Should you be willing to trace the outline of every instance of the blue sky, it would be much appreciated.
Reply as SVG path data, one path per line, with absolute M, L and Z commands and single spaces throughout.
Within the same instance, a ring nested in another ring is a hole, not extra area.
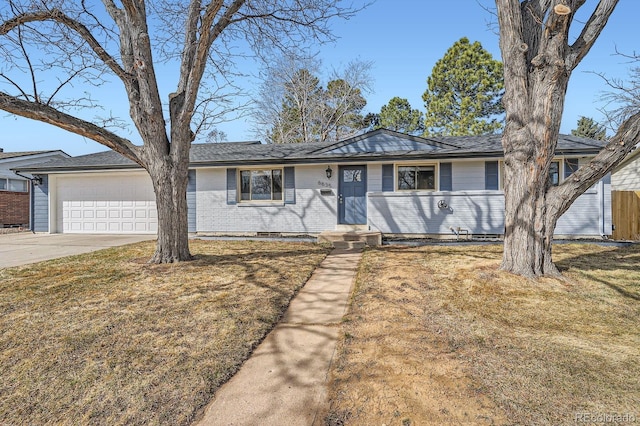
M 436 62 L 455 41 L 466 35 L 472 42 L 478 40 L 496 59 L 500 57 L 494 16 L 480 6 L 494 6 L 491 0 L 458 0 L 436 1 L 414 0 L 379 0 L 348 21 L 333 22 L 334 33 L 339 38 L 336 42 L 318 47 L 324 69 L 340 68 L 353 59 L 373 62 L 374 93 L 367 95 L 366 112 L 376 112 L 394 96 L 407 98 L 413 107 L 424 111 L 422 95 L 426 88 L 426 80 Z M 570 133 L 581 115 L 603 119 L 598 109 L 604 104 L 598 99 L 607 88 L 602 79 L 592 72 L 601 72 L 611 77 L 626 78 L 630 65 L 622 58 L 614 55 L 616 47 L 619 51 L 631 53 L 640 51 L 637 18 L 640 14 L 640 2 L 636 0 L 622 0 L 593 49 L 573 73 L 567 95 L 561 132 Z M 106 147 L 51 126 L 25 119 L 12 117 L 0 111 L 0 146 L 7 151 L 61 149 L 73 156 L 106 150 Z M 255 140 L 249 119 L 245 118 L 219 125 L 230 141 Z M 126 96 L 122 93 L 106 101 L 121 115 L 127 115 Z M 596 0 L 588 0 L 583 9 L 596 6 Z M 135 134 L 121 133 L 136 142 Z M 254 82 L 248 85 L 248 91 L 258 87 Z

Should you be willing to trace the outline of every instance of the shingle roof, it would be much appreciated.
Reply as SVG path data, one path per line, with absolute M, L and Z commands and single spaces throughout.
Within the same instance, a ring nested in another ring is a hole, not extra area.
M 307 163 L 351 161 L 355 159 L 378 161 L 417 158 L 429 158 L 438 159 L 467 157 L 495 157 L 502 156 L 501 135 L 419 138 L 381 129 L 338 142 L 321 142 L 298 144 L 262 144 L 256 141 L 249 142 L 193 144 L 190 153 L 191 167 L 242 164 L 264 164 Z M 100 169 L 139 168 L 137 164 L 112 150 L 99 153 L 52 161 L 43 164 L 21 169 L 25 171 L 33 172 Z M 566 135 L 560 135 L 557 152 L 561 154 L 572 153 L 595 154 L 604 146 L 603 142 Z M 384 143 L 373 150 L 367 150 L 367 146 L 360 144 L 362 150 L 350 152 L 343 148 L 350 144 L 356 144 L 373 137 L 382 137 L 381 141 L 411 141 L 409 144 L 390 144 L 391 149 L 385 149 Z
M 498 134 L 493 135 L 473 136 L 451 136 L 430 138 L 454 145 L 458 148 L 449 151 L 461 154 L 482 154 L 497 153 L 502 154 L 502 135 Z M 607 142 L 567 135 L 559 135 L 558 143 L 556 153 L 561 154 L 575 152 L 596 153 L 605 146 Z M 439 152 L 444 154 L 444 150 Z
M 0 160 L 8 159 L 41 154 L 57 152 L 59 152 L 59 150 L 48 150 L 44 151 L 35 151 L 13 152 L 0 152 Z

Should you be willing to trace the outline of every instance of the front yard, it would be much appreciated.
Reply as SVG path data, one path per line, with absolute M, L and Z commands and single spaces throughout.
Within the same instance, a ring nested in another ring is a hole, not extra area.
M 0 424 L 141 424 L 189 425 L 218 387 L 232 376 L 253 349 L 277 322 L 293 296 L 328 252 L 324 247 L 304 243 L 191 241 L 191 249 L 196 258 L 193 262 L 169 265 L 147 265 L 155 246 L 153 241 L 45 262 L 25 267 L 0 270 Z
M 591 424 L 587 419 L 617 419 L 616 425 L 631 420 L 640 421 L 640 245 L 618 248 L 579 244 L 555 245 L 555 259 L 567 280 L 546 279 L 531 281 L 498 271 L 502 246 L 430 246 L 418 248 L 391 246 L 366 251 L 361 262 L 350 310 L 343 325 L 343 334 L 333 368 L 329 393 L 331 406 L 325 422 L 329 425 L 369 425 L 534 424 L 538 425 Z
M 419 247 L 388 246 L 366 250 L 360 263 L 356 285 L 332 368 L 326 425 L 571 424 L 595 415 L 625 416 L 640 422 L 640 245 L 619 248 L 580 244 L 555 245 L 555 258 L 566 279 L 529 281 L 498 271 L 502 247 L 449 245 Z M 290 300 L 329 251 L 326 247 L 305 243 L 193 241 L 191 245 L 196 261 L 171 265 L 147 265 L 155 244 L 148 242 L 17 268 L 0 270 L 0 424 L 190 424 L 220 385 L 230 378 L 281 316 Z

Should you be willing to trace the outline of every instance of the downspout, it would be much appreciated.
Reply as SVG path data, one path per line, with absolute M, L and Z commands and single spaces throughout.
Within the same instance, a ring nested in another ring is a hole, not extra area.
M 600 188 L 600 193 L 601 225 L 601 235 L 602 239 L 607 239 L 605 228 L 606 227 L 605 196 L 605 188 L 604 181 L 601 179 L 599 183 Z

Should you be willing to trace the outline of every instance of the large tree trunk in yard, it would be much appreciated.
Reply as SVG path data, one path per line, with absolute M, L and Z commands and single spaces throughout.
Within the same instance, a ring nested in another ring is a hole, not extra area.
M 618 0 L 601 0 L 573 45 L 568 44 L 569 27 L 575 13 L 585 2 L 581 0 L 548 1 L 530 0 L 496 0 L 500 33 L 500 47 L 504 65 L 505 93 L 503 100 L 506 112 L 506 124 L 502 139 L 504 153 L 505 233 L 502 269 L 525 277 L 556 276 L 559 272 L 552 260 L 552 241 L 557 220 L 580 194 L 610 170 L 615 160 L 612 156 L 607 163 L 574 173 L 575 181 L 564 181 L 562 191 L 549 183 L 549 170 L 555 154 L 567 87 L 571 73 L 592 46 L 614 8 Z M 623 149 L 618 149 L 616 155 L 623 156 Z
M 513 90 L 507 92 L 503 100 L 507 108 L 507 123 L 503 136 L 503 148 L 505 152 L 505 176 L 504 181 L 505 203 L 505 233 L 502 269 L 524 276 L 531 277 L 560 274 L 552 261 L 552 242 L 555 225 L 561 213 L 559 209 L 549 209 L 553 196 L 548 192 L 552 188 L 549 179 L 549 170 L 554 157 L 569 76 L 563 65 L 557 64 L 551 79 L 547 70 L 529 71 L 528 82 L 530 96 L 516 95 Z
M 560 213 L 558 209 L 549 209 L 548 172 L 553 155 L 545 156 L 527 148 L 534 146 L 535 135 L 530 134 L 528 138 L 523 138 L 521 152 L 506 156 L 504 188 L 505 196 L 505 233 L 502 269 L 524 276 L 533 277 L 544 275 L 557 275 L 558 271 L 552 261 L 551 253 L 553 234 Z M 520 137 L 506 132 L 503 136 L 507 143 L 512 144 Z M 529 133 L 525 127 L 519 133 Z
M 191 260 L 192 258 L 189 250 L 188 227 L 188 220 L 186 194 L 188 179 L 188 158 L 171 165 L 171 158 L 167 157 L 163 164 L 152 164 L 148 169 L 155 191 L 158 217 L 158 230 L 156 250 L 149 263 L 168 263 Z

